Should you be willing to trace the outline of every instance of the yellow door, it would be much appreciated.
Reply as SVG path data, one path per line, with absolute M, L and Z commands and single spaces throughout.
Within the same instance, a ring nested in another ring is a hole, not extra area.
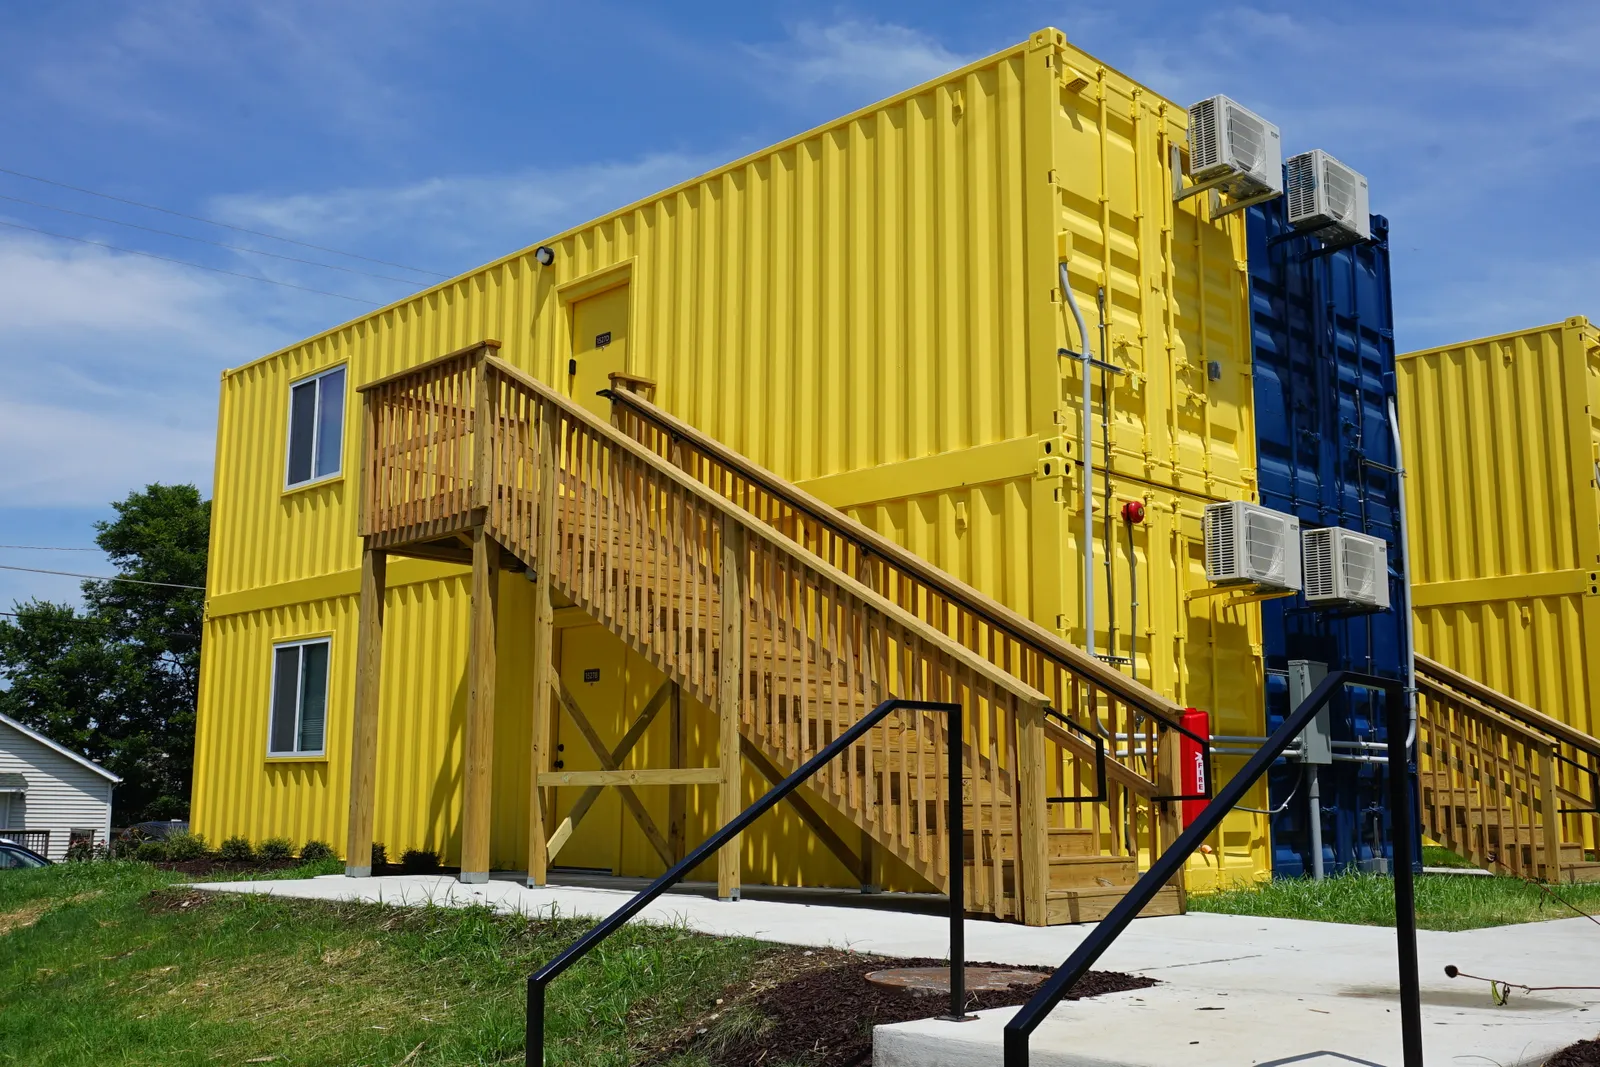
M 626 728 L 622 720 L 626 693 L 622 665 L 624 646 L 600 625 L 581 625 L 562 630 L 559 676 L 582 714 L 608 751 L 617 744 Z M 565 845 L 551 862 L 555 866 L 608 870 L 622 874 L 621 843 L 623 813 L 616 788 L 605 788 Z M 557 760 L 569 771 L 598 770 L 603 768 L 586 734 L 563 707 L 557 723 Z M 562 825 L 585 790 L 583 786 L 557 787 L 552 828 Z
M 568 368 L 569 394 L 581 404 L 609 419 L 610 401 L 596 395 L 600 391 L 611 387 L 609 374 L 627 371 L 629 288 L 623 285 L 578 301 L 573 308 L 573 353 Z

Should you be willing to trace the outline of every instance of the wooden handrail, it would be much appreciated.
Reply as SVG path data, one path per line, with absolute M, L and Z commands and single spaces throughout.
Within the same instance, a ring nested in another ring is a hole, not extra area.
M 364 394 L 389 384 L 412 377 L 424 377 L 433 372 L 440 365 L 480 351 L 491 353 L 501 348 L 501 342 L 494 339 L 485 339 L 448 353 L 357 386 L 357 392 Z
M 962 581 L 932 566 L 920 557 L 739 453 L 735 452 L 637 394 L 613 389 L 610 397 L 633 408 L 678 437 L 689 440 L 697 448 L 833 530 L 837 534 L 860 545 L 981 616 L 1037 652 L 1092 680 L 1096 686 L 1181 730 L 1177 718 L 1184 710 L 1176 703 L 1073 646 L 1030 619 Z
M 1566 743 L 1600 759 L 1600 741 L 1564 723 L 1425 656 L 1417 655 L 1415 660 L 1420 680 L 1424 678 L 1465 695 L 1498 712 L 1512 721 Z
M 563 411 L 568 416 L 669 479 L 723 516 L 798 562 L 827 575 L 830 580 L 954 658 L 992 684 L 1041 707 L 1050 705 L 1047 695 L 1010 674 L 844 572 L 778 534 L 767 525 L 575 402 L 500 358 L 490 356 L 485 362 L 490 368 Z

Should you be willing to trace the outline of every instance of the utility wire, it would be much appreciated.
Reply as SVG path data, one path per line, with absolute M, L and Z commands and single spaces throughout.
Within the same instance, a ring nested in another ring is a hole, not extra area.
M 373 273 L 353 268 L 274 253 L 245 246 L 211 240 L 48 204 L 0 193 L 0 199 L 65 214 L 140 230 L 160 235 L 275 259 L 410 285 L 420 284 L 417 280 Z
M 381 306 L 379 302 L 262 277 L 233 271 L 114 245 L 105 242 L 58 233 L 37 228 L 0 220 L 0 226 L 32 232 L 60 239 L 107 248 L 116 251 L 240 278 L 375 306 Z
M 24 567 L 0 564 L 0 570 L 5 570 L 73 577 L 102 582 L 116 582 L 204 591 L 206 587 L 185 584 L 149 581 L 116 576 L 108 577 L 69 572 Z
M 103 550 L 97 548 L 54 546 L 20 545 L 0 545 L 0 549 L 27 550 L 66 551 L 98 552 Z
M 90 617 L 74 615 L 65 619 L 56 618 L 50 621 L 68 621 L 81 624 L 105 627 L 107 624 L 102 620 Z M 163 631 L 146 631 L 157 636 L 173 639 L 200 641 L 201 637 L 197 635 Z M 23 613 L 4 611 L 0 611 L 0 616 L 20 619 L 28 616 Z
M 443 279 L 449 275 L 373 258 L 234 225 L 215 220 L 84 188 L 6 168 L 0 167 L 2 173 L 112 201 L 122 203 L 240 232 L 346 257 L 420 273 Z

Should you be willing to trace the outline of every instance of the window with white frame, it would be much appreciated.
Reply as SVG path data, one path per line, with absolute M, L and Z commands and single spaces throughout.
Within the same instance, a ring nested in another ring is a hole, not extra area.
M 345 368 L 340 366 L 291 384 L 290 392 L 286 487 L 294 487 L 337 475 L 341 471 L 344 414 Z
M 324 752 L 328 687 L 330 641 L 326 638 L 275 644 L 274 651 L 268 755 L 277 756 L 319 755 Z

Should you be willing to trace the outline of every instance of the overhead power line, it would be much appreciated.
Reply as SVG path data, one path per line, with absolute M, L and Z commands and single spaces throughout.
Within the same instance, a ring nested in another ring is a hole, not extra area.
M 32 232 L 59 239 L 97 246 L 129 254 L 244 279 L 375 306 L 381 306 L 379 302 L 366 299 L 224 269 L 194 262 L 123 247 L 96 240 L 58 233 L 24 225 L 0 220 L 0 226 Z
M 99 627 L 103 630 L 108 628 L 107 624 L 99 619 L 75 615 L 65 619 L 58 618 L 51 621 L 66 621 Z M 158 636 L 173 639 L 189 640 L 198 642 L 202 639 L 196 635 L 165 631 L 141 631 Z M 29 616 L 22 613 L 8 611 L 0 611 L 0 616 L 21 619 Z
M 421 284 L 415 279 L 381 275 L 353 268 L 274 253 L 267 251 L 198 237 L 38 202 L 0 193 L 0 199 L 96 221 L 122 226 L 160 235 L 275 259 L 410 285 Z
M 0 172 L 21 178 L 108 200 L 159 212 L 235 231 L 363 261 L 407 270 L 443 279 L 451 276 L 444 274 L 309 243 L 262 231 L 258 231 L 211 219 L 88 189 L 6 168 L 0 167 Z
M 96 548 L 56 546 L 18 545 L 0 545 L 0 549 L 25 550 L 64 551 L 99 552 L 103 550 Z
M 8 565 L 0 565 L 0 570 L 4 570 L 72 577 L 101 582 L 116 582 L 192 590 L 205 592 L 205 587 L 185 584 L 149 581 L 116 576 L 109 577 Z

